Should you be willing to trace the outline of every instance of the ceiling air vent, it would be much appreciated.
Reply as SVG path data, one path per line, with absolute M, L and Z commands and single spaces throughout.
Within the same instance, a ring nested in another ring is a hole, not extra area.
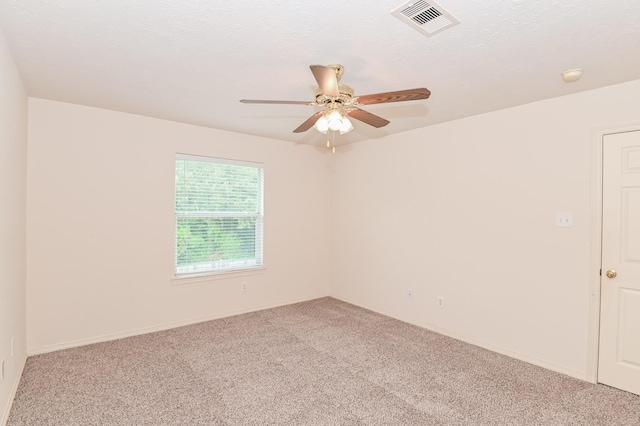
M 405 22 L 413 28 L 428 36 L 430 36 L 459 23 L 460 22 L 439 5 L 432 1 L 428 2 L 423 0 L 405 3 L 390 13 Z

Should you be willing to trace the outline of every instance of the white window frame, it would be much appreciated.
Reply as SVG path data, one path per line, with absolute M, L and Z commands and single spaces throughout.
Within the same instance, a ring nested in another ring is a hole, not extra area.
M 174 173 L 176 164 L 180 160 L 232 165 L 261 169 L 258 196 L 258 212 L 212 212 L 208 213 L 192 212 L 179 212 L 175 210 L 177 193 L 176 188 L 177 183 L 174 177 L 174 269 L 174 279 L 184 279 L 231 274 L 241 274 L 261 272 L 264 268 L 264 165 L 260 163 L 180 153 L 176 153 L 174 161 Z M 255 257 L 253 259 L 212 261 L 193 265 L 178 265 L 178 218 L 197 217 L 213 218 L 218 217 L 256 217 Z

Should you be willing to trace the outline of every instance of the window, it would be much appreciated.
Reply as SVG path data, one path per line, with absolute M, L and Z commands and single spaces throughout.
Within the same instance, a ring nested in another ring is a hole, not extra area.
M 179 275 L 234 271 L 261 267 L 263 263 L 263 170 L 262 164 L 187 155 L 177 153 L 175 164 L 175 224 L 176 228 L 175 249 L 175 275 Z

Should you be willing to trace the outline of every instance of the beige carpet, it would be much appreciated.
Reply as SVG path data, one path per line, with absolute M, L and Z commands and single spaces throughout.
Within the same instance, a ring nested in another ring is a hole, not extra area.
M 7 424 L 11 425 L 417 425 L 640 425 L 640 397 L 601 385 L 594 385 L 537 367 L 329 298 L 311 301 L 213 321 L 157 333 L 29 357 Z

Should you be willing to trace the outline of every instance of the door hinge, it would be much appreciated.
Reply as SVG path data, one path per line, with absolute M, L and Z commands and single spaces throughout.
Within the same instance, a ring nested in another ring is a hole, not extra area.
M 602 275 L 602 269 L 600 269 L 599 274 L 601 277 Z

